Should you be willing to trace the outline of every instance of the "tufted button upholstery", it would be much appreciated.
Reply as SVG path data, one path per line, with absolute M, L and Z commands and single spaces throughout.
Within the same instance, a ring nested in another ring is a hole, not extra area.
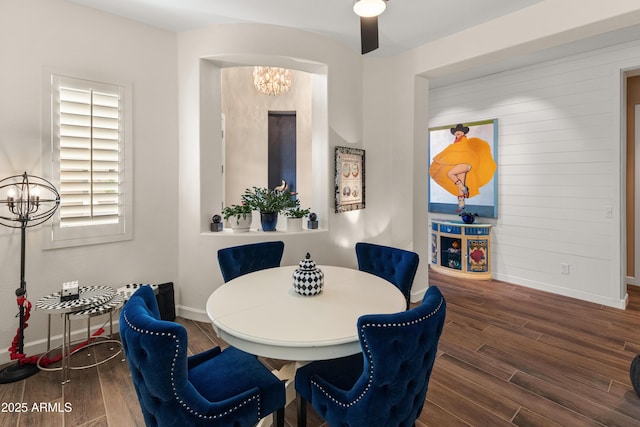
M 225 248 L 218 250 L 218 261 L 225 283 L 239 276 L 252 272 L 268 268 L 279 267 L 283 255 L 284 247 L 284 242 L 280 241 L 274 241 L 270 242 L 262 242 Z
M 366 427 L 406 427 L 413 426 L 423 407 L 426 397 L 430 375 L 436 358 L 438 341 L 444 326 L 446 307 L 446 301 L 436 286 L 430 286 L 421 305 L 410 310 L 393 314 L 375 314 L 362 316 L 358 321 L 359 337 L 363 353 L 339 359 L 314 362 L 302 367 L 296 372 L 295 385 L 298 395 L 299 427 L 305 426 L 306 402 L 310 402 L 318 414 L 331 426 Z
M 206 426 L 223 427 L 236 426 L 243 427 L 253 426 L 262 418 L 276 410 L 282 414 L 285 401 L 284 384 L 253 356 L 232 347 L 222 350 L 218 347 L 187 358 L 187 336 L 185 328 L 180 324 L 161 320 L 153 290 L 147 286 L 140 287 L 124 306 L 120 316 L 120 335 L 133 382 L 147 426 Z
M 407 301 L 407 309 L 409 308 L 410 300 L 410 293 L 419 262 L 419 256 L 413 252 L 391 247 L 368 243 L 358 242 L 355 247 L 359 270 L 373 274 L 386 280 L 392 283 L 401 290 Z

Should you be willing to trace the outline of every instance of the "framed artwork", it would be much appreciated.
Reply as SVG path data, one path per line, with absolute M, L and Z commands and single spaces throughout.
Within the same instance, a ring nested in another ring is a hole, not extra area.
M 498 119 L 459 123 L 429 128 L 429 212 L 457 214 L 467 213 L 476 214 L 481 217 L 497 218 L 497 166 L 496 162 L 498 142 Z
M 335 212 L 338 213 L 361 209 L 365 209 L 365 151 L 361 149 L 337 146 L 335 149 Z

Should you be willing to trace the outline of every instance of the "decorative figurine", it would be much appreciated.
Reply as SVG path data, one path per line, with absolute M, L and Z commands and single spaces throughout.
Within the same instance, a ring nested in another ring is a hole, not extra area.
M 221 216 L 217 214 L 216 214 L 212 216 L 212 221 L 210 225 L 211 232 L 219 232 L 223 230 L 223 225 Z
M 307 228 L 310 229 L 317 229 L 318 227 L 317 213 L 310 213 L 308 218 L 309 218 L 307 222 Z
M 284 179 L 282 180 L 281 181 L 281 185 L 274 187 L 274 191 L 280 193 L 285 191 L 288 189 L 288 185 Z

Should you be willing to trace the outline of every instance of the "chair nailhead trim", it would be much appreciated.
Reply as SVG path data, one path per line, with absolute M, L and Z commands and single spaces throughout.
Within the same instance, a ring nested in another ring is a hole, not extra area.
M 141 329 L 134 325 L 130 322 L 125 311 L 123 315 L 126 323 L 133 331 L 154 336 L 167 336 L 173 339 L 175 343 L 175 352 L 172 360 L 171 373 L 171 385 L 175 400 L 188 412 L 193 415 L 197 416 L 202 419 L 214 419 L 221 418 L 238 410 L 250 402 L 256 400 L 258 401 L 258 410 L 256 416 L 256 422 L 260 420 L 259 416 L 261 409 L 261 402 L 258 395 L 254 395 L 246 399 L 241 403 L 233 408 L 220 414 L 210 415 L 205 415 L 196 411 L 187 404 L 178 396 L 174 378 L 175 368 L 175 363 L 178 356 L 180 342 L 176 335 L 172 335 L 162 332 L 154 332 Z
M 368 344 L 364 335 L 364 330 L 369 327 L 376 327 L 380 328 L 409 326 L 417 324 L 433 316 L 441 309 L 444 300 L 442 297 L 437 307 L 431 312 L 420 318 L 407 322 L 384 324 L 386 323 L 371 323 L 363 324 L 360 330 L 360 335 L 370 367 L 368 382 L 361 394 L 350 402 L 340 402 L 331 395 L 319 384 L 313 380 L 311 382 L 312 386 L 314 386 L 323 393 L 326 397 L 337 405 L 348 408 L 361 401 L 371 388 L 374 374 L 374 366 Z

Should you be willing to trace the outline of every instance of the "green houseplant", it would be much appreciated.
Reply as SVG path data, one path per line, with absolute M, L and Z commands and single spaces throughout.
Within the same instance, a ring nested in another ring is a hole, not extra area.
M 244 203 L 236 204 L 225 207 L 222 211 L 223 218 L 227 221 L 229 221 L 231 226 L 234 231 L 239 232 L 248 231 L 250 227 L 252 214 L 252 206 Z
M 251 208 L 260 212 L 261 222 L 263 231 L 275 231 L 277 223 L 278 214 L 296 206 L 296 200 L 293 199 L 291 192 L 286 190 L 282 191 L 271 190 L 255 186 L 251 189 L 246 189 L 242 197 L 243 204 L 251 206 Z
M 302 231 L 302 218 L 310 214 L 310 209 L 302 209 L 300 206 L 300 201 L 296 199 L 295 202 L 295 206 L 286 209 L 285 213 L 287 217 L 287 231 Z
M 290 218 L 302 218 L 308 216 L 310 213 L 310 209 L 301 209 L 299 200 L 296 200 L 296 206 L 286 209 L 286 216 Z

